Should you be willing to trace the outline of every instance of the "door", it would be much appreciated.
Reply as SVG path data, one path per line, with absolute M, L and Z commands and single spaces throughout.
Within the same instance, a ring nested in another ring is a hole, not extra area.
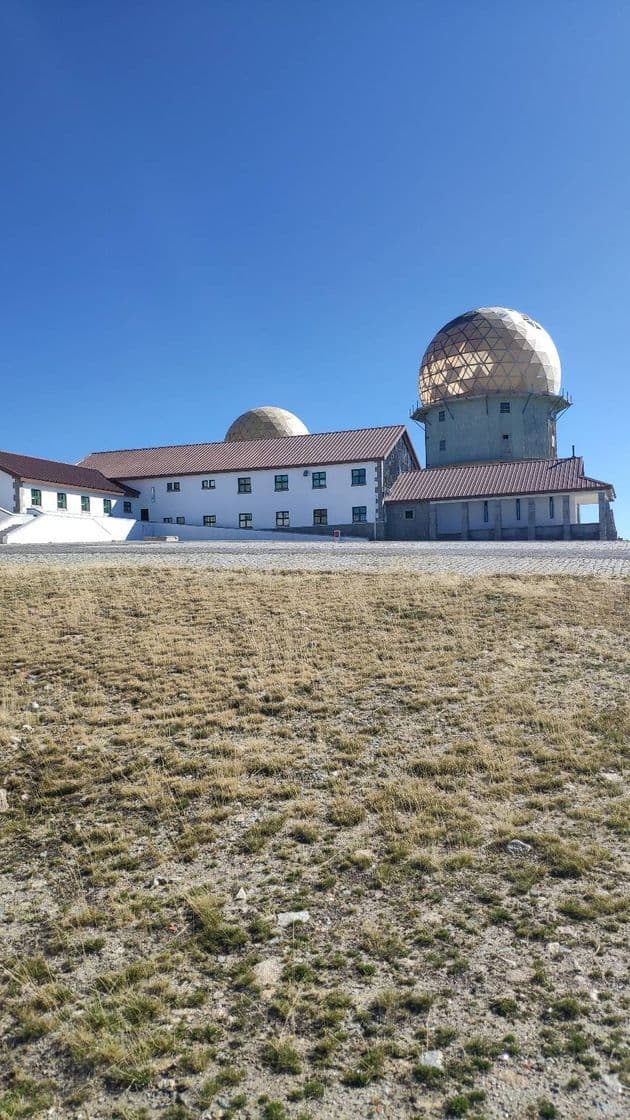
M 149 508 L 142 508 L 140 511 L 140 520 L 143 522 L 149 522 Z

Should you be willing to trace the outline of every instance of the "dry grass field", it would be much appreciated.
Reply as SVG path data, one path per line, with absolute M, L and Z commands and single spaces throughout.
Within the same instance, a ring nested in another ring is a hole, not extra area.
M 629 682 L 627 584 L 597 579 L 423 577 L 415 575 L 256 574 L 154 569 L 21 572 L 16 566 L 1 573 L 0 785 L 0 1118 L 41 1116 L 131 1120 L 231 1117 L 255 1120 L 426 1117 L 623 1117 L 628 1062 L 624 1029 L 628 1018 L 624 833 L 629 815 L 623 780 Z

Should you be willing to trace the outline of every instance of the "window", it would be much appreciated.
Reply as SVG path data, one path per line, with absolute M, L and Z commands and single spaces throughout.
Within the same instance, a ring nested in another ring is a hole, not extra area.
M 90 497 L 86 495 L 81 495 L 81 512 L 90 512 Z
M 203 515 L 203 525 L 206 527 L 216 527 L 216 515 Z
M 361 523 L 367 521 L 367 506 L 357 506 L 352 508 L 352 523 Z
M 208 478 L 206 479 L 202 479 L 201 484 L 201 489 L 215 489 L 216 484 L 214 478 Z
M 103 511 L 105 516 L 111 516 L 112 510 L 112 500 L 104 497 L 103 502 Z
M 328 525 L 327 516 L 327 509 L 313 509 L 313 525 Z
M 500 404 L 500 413 L 511 413 L 511 403 L 503 401 Z
M 326 471 L 320 471 L 318 472 L 313 472 L 312 477 L 312 488 L 326 488 Z
M 123 512 L 126 514 L 132 514 L 132 503 L 128 500 L 124 500 L 123 505 Z
M 521 520 L 521 499 L 517 497 L 516 502 L 516 520 L 519 521 Z
M 252 492 L 251 477 L 239 477 L 237 481 L 237 489 L 239 494 L 248 494 Z
M 42 498 L 41 489 L 33 488 L 31 490 L 31 505 L 37 507 L 41 507 L 42 503 Z
M 489 513 L 488 502 L 487 500 L 483 502 L 483 519 L 484 523 L 487 523 L 489 519 Z
M 445 410 L 440 410 L 438 413 L 438 421 L 440 422 L 444 422 L 446 417 L 446 413 Z
M 290 520 L 289 511 L 276 511 L 276 528 L 290 527 Z
M 442 438 L 439 442 L 439 449 L 440 451 L 444 451 L 446 447 L 446 440 Z
M 288 474 L 275 474 L 275 491 L 288 491 L 289 487 Z
M 164 523 L 171 524 L 173 523 L 173 517 L 164 517 L 163 520 Z
M 554 519 L 554 500 L 553 496 L 549 496 L 549 515 L 550 519 Z
M 510 437 L 509 434 L 503 433 L 502 435 L 502 439 L 505 441 L 509 440 Z
M 414 510 L 412 509 L 406 509 L 404 515 L 406 520 L 407 519 L 413 519 L 414 517 Z
M 172 481 L 167 483 L 166 488 L 168 492 L 180 492 L 180 481 Z
M 57 492 L 57 510 L 67 510 L 67 494 L 63 492 Z
M 366 485 L 366 468 L 351 469 L 351 486 L 362 486 Z
M 252 529 L 253 521 L 253 515 L 250 513 L 239 513 L 239 529 Z
M 176 523 L 180 525 L 186 524 L 185 523 L 185 517 L 183 516 L 177 516 L 176 519 Z

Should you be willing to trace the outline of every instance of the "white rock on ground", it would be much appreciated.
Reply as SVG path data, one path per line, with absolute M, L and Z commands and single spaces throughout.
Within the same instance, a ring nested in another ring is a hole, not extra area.
M 281 958 L 271 957 L 258 962 L 253 968 L 257 982 L 263 991 L 268 991 L 276 987 L 279 981 L 283 967 Z
M 300 910 L 302 911 L 282 912 L 277 915 L 277 923 L 281 928 L 285 928 L 296 923 L 307 923 L 310 919 L 310 913 L 306 910 Z
M 444 1069 L 443 1053 L 441 1050 L 427 1050 L 422 1053 L 420 1060 L 421 1065 L 440 1070 Z

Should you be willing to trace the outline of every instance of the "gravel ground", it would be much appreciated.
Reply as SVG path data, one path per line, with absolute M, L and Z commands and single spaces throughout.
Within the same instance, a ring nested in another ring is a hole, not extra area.
M 323 543 L 301 540 L 294 542 L 211 542 L 148 543 L 137 542 L 96 545 L 5 545 L 0 548 L 0 565 L 22 565 L 71 567 L 96 566 L 175 566 L 220 569 L 344 571 L 362 571 L 369 572 L 395 570 L 472 575 L 504 574 L 511 575 L 528 574 L 621 577 L 630 575 L 630 542 L 391 542 L 381 543 L 350 541 Z

